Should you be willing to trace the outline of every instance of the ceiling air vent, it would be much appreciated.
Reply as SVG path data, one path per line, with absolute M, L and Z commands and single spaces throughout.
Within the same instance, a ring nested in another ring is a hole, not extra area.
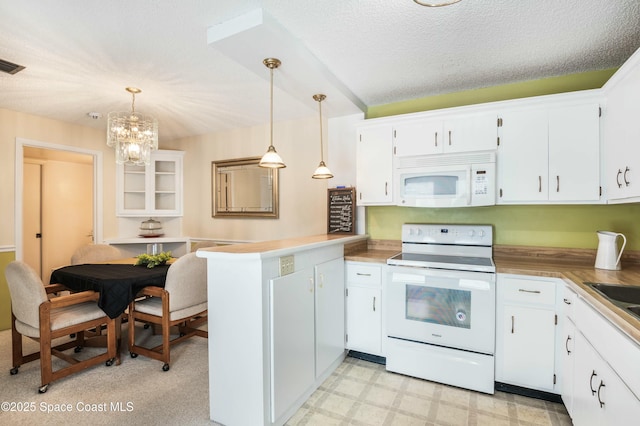
M 0 71 L 10 74 L 15 74 L 25 68 L 24 66 L 18 65 L 8 61 L 1 59 L 0 60 Z

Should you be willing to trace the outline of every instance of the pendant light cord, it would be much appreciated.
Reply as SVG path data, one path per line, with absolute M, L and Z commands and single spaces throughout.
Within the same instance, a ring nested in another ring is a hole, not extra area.
M 270 69 L 270 147 L 273 147 L 273 78 L 274 72 L 273 67 L 269 67 Z
M 321 106 L 322 102 L 320 99 L 318 103 L 319 105 L 320 127 L 320 136 L 321 156 L 321 160 L 323 163 L 323 134 L 322 129 L 323 125 L 322 118 L 322 110 Z

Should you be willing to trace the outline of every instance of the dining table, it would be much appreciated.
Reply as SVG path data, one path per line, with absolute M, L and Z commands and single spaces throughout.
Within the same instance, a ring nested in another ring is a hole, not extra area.
M 92 290 L 99 293 L 98 306 L 111 318 L 118 318 L 124 313 L 129 304 L 144 287 L 149 286 L 164 287 L 167 273 L 171 262 L 149 268 L 144 265 L 135 265 L 136 258 L 131 258 L 99 263 L 82 264 L 65 266 L 54 270 L 51 275 L 50 284 L 60 284 L 74 292 Z

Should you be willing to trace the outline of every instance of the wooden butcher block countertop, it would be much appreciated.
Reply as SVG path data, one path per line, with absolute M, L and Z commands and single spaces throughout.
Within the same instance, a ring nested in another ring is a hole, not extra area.
M 594 267 L 595 257 L 595 250 L 583 249 L 560 249 L 522 246 L 494 246 L 494 259 L 497 273 L 559 278 L 567 282 L 574 291 L 618 328 L 640 345 L 640 320 L 614 304 L 584 283 L 589 282 L 640 286 L 640 253 L 625 253 L 622 259 L 622 271 L 599 270 Z M 397 241 L 388 241 L 370 241 L 366 249 L 345 254 L 345 260 L 364 262 L 386 263 L 387 259 L 401 251 L 401 243 Z

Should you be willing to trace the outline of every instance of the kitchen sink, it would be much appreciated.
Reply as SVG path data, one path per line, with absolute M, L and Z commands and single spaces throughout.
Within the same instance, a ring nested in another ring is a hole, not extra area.
M 614 304 L 619 307 L 626 310 L 640 320 L 640 285 L 622 285 L 586 282 L 585 284 L 588 285 Z
M 640 305 L 640 286 L 630 285 L 602 284 L 604 283 L 585 283 L 610 300 L 629 304 Z

